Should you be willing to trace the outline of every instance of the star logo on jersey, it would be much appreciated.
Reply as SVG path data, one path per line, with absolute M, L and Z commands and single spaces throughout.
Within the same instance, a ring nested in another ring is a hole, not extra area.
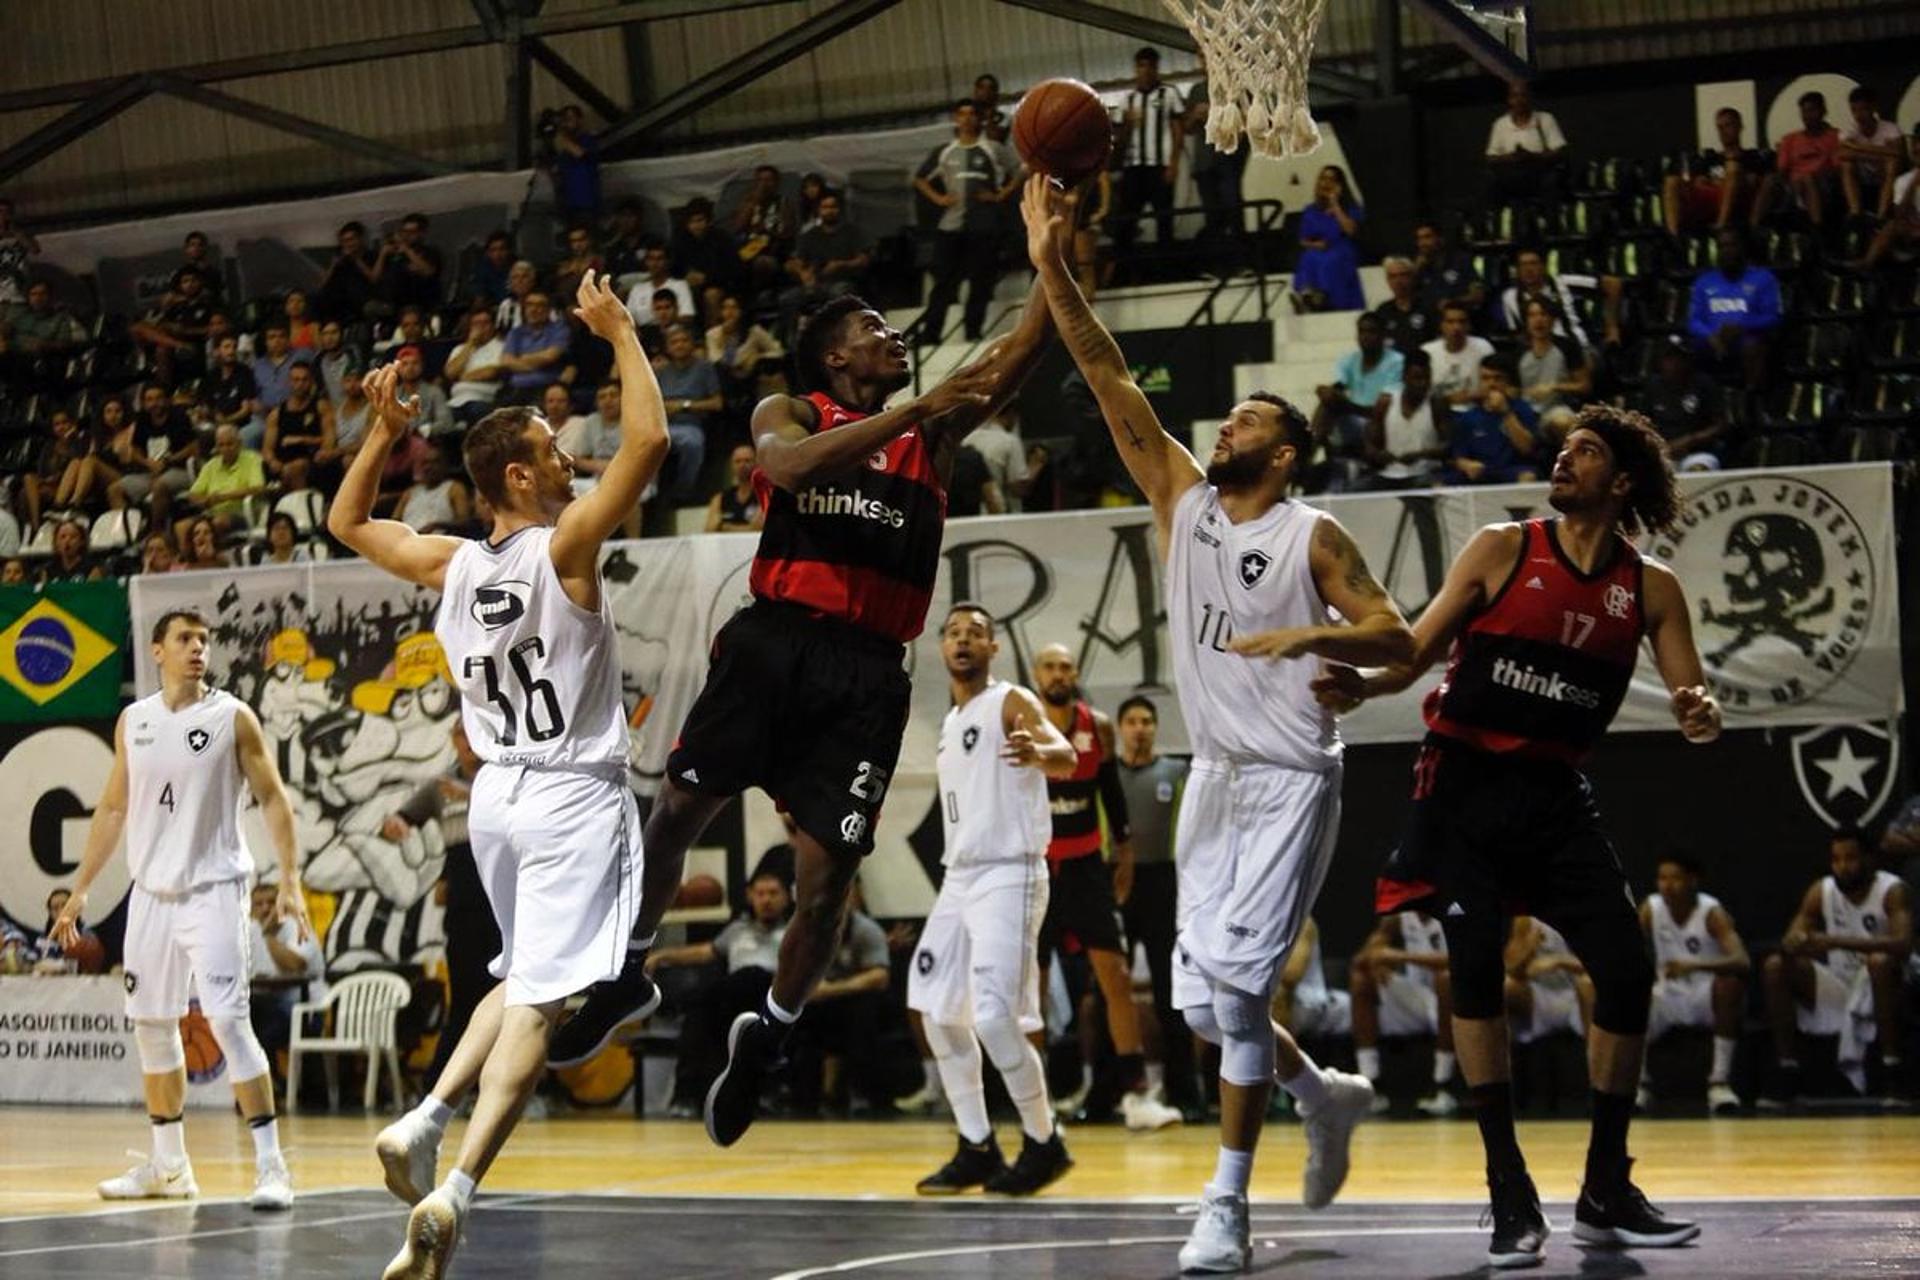
M 0 632 L 0 679 L 36 706 L 46 706 L 116 653 L 116 645 L 69 611 L 43 597 Z
M 1241 555 L 1238 566 L 1239 578 L 1244 588 L 1251 589 L 1261 581 L 1272 563 L 1271 557 L 1261 550 L 1249 550 Z
M 1700 938 L 1690 936 L 1685 939 L 1685 948 L 1691 954 L 1698 954 L 1701 949 Z
M 186 735 L 186 741 L 189 748 L 196 755 L 201 754 L 207 747 L 211 740 L 211 735 L 207 730 L 200 728 L 189 729 Z
M 962 738 L 963 751 L 970 753 L 977 744 L 981 732 L 977 726 L 969 726 L 963 731 Z
M 136 992 L 138 985 L 138 977 L 133 971 L 123 971 L 123 985 L 127 994 L 132 995 Z
M 510 625 L 524 616 L 527 610 L 527 598 L 531 593 L 530 583 L 514 580 L 484 585 L 476 589 L 470 613 L 475 622 L 487 630 L 496 630 Z
M 930 974 L 934 968 L 936 961 L 933 953 L 925 949 L 921 949 L 916 954 L 914 963 L 918 974 L 924 977 Z
M 1609 584 L 1604 594 L 1603 605 L 1608 616 L 1615 619 L 1624 619 L 1628 617 L 1632 603 L 1632 592 L 1621 583 Z

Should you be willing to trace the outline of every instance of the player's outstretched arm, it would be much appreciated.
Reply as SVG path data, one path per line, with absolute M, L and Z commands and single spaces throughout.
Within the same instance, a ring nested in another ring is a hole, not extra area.
M 129 791 L 125 736 L 126 711 L 122 711 L 116 724 L 114 736 L 114 757 L 107 782 L 90 821 L 84 853 L 68 899 L 52 926 L 51 935 L 62 947 L 70 947 L 78 941 L 79 926 L 86 903 L 88 890 L 120 843 L 126 822 Z
M 419 534 L 401 521 L 372 519 L 372 509 L 378 494 L 379 480 L 394 444 L 410 429 L 418 407 L 417 397 L 403 402 L 397 398 L 398 362 L 368 374 L 362 385 L 370 406 L 370 421 L 364 441 L 347 472 L 329 510 L 327 521 L 330 533 L 366 559 L 398 577 L 437 590 L 443 589 L 446 568 L 461 541 L 452 537 Z
M 578 287 L 575 313 L 595 335 L 611 344 L 621 388 L 620 437 L 615 454 L 607 462 L 593 491 L 567 505 L 558 519 L 549 552 L 562 578 L 591 578 L 596 571 L 601 546 L 633 511 L 666 458 L 669 444 L 664 403 L 653 368 L 644 355 L 631 314 L 612 289 L 609 277 L 589 271 L 584 274 Z
M 1203 471 L 1190 452 L 1167 433 L 1134 380 L 1117 343 L 1093 311 L 1068 266 L 1067 250 L 1072 232 L 1051 195 L 1046 179 L 1037 175 L 1027 184 L 1022 203 L 1030 254 L 1060 333 L 1094 394 L 1128 472 L 1152 506 L 1163 536 L 1178 498 L 1205 478 Z
M 1722 727 L 1721 710 L 1706 686 L 1704 669 L 1692 635 L 1688 601 L 1676 575 L 1666 566 L 1648 559 L 1643 566 L 1643 608 L 1656 667 L 1670 691 L 1672 710 L 1679 728 L 1689 742 L 1706 743 L 1718 738 Z
M 953 375 L 927 392 L 881 412 L 827 432 L 817 432 L 818 412 L 812 401 L 783 394 L 769 396 L 757 405 L 752 418 L 758 465 L 773 485 L 795 493 L 824 477 L 843 474 L 863 464 L 868 457 L 916 425 L 931 423 L 961 408 L 985 409 L 990 403 L 1001 372 L 976 364 Z
M 1046 716 L 1036 695 L 1018 685 L 1010 687 L 1003 702 L 1002 725 L 1007 742 L 1001 756 L 1016 766 L 1038 768 L 1046 777 L 1064 779 L 1070 777 L 1076 768 L 1077 758 L 1071 744 Z
M 1409 663 L 1414 651 L 1414 636 L 1393 600 L 1374 579 L 1357 544 L 1334 518 L 1321 516 L 1310 547 L 1310 565 L 1323 602 L 1337 611 L 1347 624 L 1278 629 L 1239 637 L 1230 643 L 1233 650 L 1248 656 L 1265 656 L 1277 660 L 1311 654 L 1343 663 L 1371 666 Z
M 282 919 L 294 919 L 301 941 L 313 935 L 299 873 L 297 835 L 293 808 L 254 711 L 242 703 L 235 712 L 234 727 L 237 760 L 262 813 L 279 865 L 277 906 Z
M 1042 283 L 1036 278 L 1016 330 L 992 343 L 977 360 L 955 373 L 952 377 L 990 380 L 991 390 L 982 402 L 965 402 L 927 423 L 933 434 L 946 455 L 972 431 L 1006 409 L 1039 362 L 1054 332 L 1052 312 Z

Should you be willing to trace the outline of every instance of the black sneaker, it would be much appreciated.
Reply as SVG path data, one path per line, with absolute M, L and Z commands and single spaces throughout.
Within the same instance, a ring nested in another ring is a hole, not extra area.
M 1599 1186 L 1590 1181 L 1584 1186 L 1575 1210 L 1574 1238 L 1590 1244 L 1609 1244 L 1643 1247 L 1674 1247 L 1698 1237 L 1700 1229 L 1697 1223 L 1670 1219 L 1653 1206 L 1629 1178 L 1632 1161 L 1627 1160 Z
M 942 1168 L 916 1183 L 916 1193 L 923 1195 L 953 1195 L 988 1183 L 1007 1169 L 1003 1155 L 994 1137 L 990 1136 L 978 1145 L 970 1143 L 963 1137 L 959 1138 L 956 1153 Z
M 745 1012 L 736 1017 L 728 1032 L 728 1062 L 707 1093 L 704 1110 L 705 1124 L 710 1139 L 721 1147 L 733 1146 L 754 1122 L 766 1079 L 781 1063 L 781 1033 L 758 1012 Z
M 598 1055 L 622 1032 L 638 1025 L 658 1008 L 662 998 L 661 991 L 644 969 L 646 951 L 631 951 L 617 977 L 589 986 L 586 1001 L 568 1020 L 555 1029 L 548 1046 L 547 1065 L 555 1069 L 580 1065 Z
M 1543 1261 L 1544 1245 L 1552 1230 L 1542 1212 L 1536 1189 L 1529 1175 L 1524 1172 L 1510 1175 L 1489 1174 L 1490 1208 L 1480 1221 L 1483 1226 L 1491 1220 L 1493 1231 L 1487 1254 L 1487 1264 L 1494 1269 L 1520 1269 L 1538 1265 Z
M 1776 1113 L 1788 1111 L 1794 1106 L 1801 1093 L 1801 1074 L 1798 1066 L 1786 1067 L 1776 1067 L 1774 1071 L 1773 1086 L 1762 1093 L 1754 1102 L 1758 1111 Z
M 1071 1169 L 1074 1165 L 1057 1128 L 1046 1142 L 1037 1142 L 1029 1136 L 1024 1136 L 1022 1149 L 1017 1161 L 986 1181 L 985 1190 L 992 1193 L 1014 1196 L 1032 1195 L 1058 1179 Z

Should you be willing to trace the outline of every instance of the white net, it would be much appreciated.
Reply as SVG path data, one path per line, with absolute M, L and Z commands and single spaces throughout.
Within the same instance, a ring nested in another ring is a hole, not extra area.
M 1207 137 L 1216 147 L 1229 152 L 1236 150 L 1243 132 L 1255 151 L 1276 158 L 1307 154 L 1317 147 L 1321 136 L 1308 110 L 1308 70 L 1325 0 L 1191 0 L 1191 8 L 1181 0 L 1162 0 L 1165 5 L 1191 31 L 1207 64 L 1209 102 Z

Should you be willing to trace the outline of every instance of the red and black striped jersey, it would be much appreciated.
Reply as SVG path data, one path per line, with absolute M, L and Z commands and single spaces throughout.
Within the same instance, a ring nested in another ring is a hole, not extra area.
M 1445 678 L 1424 702 L 1425 719 L 1430 730 L 1491 753 L 1577 762 L 1587 755 L 1606 730 L 1626 694 L 1644 633 L 1641 554 L 1618 534 L 1605 565 L 1585 575 L 1565 554 L 1557 538 L 1558 521 L 1537 519 L 1525 522 L 1522 555 L 1498 593 L 1468 624 L 1453 645 Z
M 757 469 L 752 480 L 766 518 L 750 574 L 750 588 L 755 598 L 798 605 L 906 644 L 922 631 L 934 588 L 946 511 L 946 495 L 921 425 L 899 435 L 850 472 L 819 479 L 798 493 L 780 489 Z M 807 396 L 818 412 L 818 432 L 833 430 L 869 415 L 842 407 L 824 392 Z
M 1048 861 L 1053 864 L 1101 851 L 1101 838 L 1098 804 L 1098 774 L 1105 757 L 1091 706 L 1083 700 L 1074 704 L 1072 722 L 1065 735 L 1076 753 L 1076 766 L 1072 775 L 1064 779 L 1049 778 L 1046 785 L 1052 818 L 1052 839 L 1046 850 Z

